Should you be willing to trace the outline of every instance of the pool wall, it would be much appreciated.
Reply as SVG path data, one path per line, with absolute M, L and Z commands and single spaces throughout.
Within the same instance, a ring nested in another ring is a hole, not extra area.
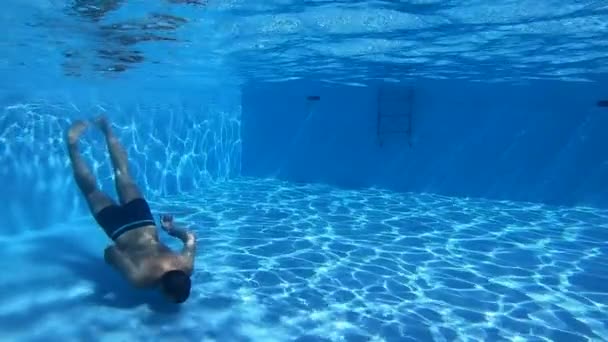
M 0 214 L 4 218 L 0 236 L 42 228 L 88 212 L 81 195 L 77 192 L 65 147 L 65 130 L 74 119 L 88 119 L 104 111 L 114 124 L 114 129 L 126 146 L 131 160 L 131 169 L 141 187 L 148 196 L 169 195 L 192 190 L 208 183 L 233 177 L 240 173 L 241 150 L 240 141 L 240 95 L 238 89 L 199 88 L 194 91 L 166 89 L 145 89 L 134 92 L 119 86 L 98 88 L 73 85 L 69 88 L 59 86 L 56 90 L 31 88 L 15 89 L 0 94 L 0 175 L 2 183 Z M 89 130 L 80 146 L 102 185 L 102 189 L 115 196 L 111 168 L 103 137 L 95 130 Z
M 538 202 L 561 205 L 608 206 L 608 108 L 598 108 L 597 101 L 608 96 L 602 83 L 535 82 L 519 85 L 491 84 L 465 82 L 425 81 L 411 84 L 413 91 L 411 146 L 398 134 L 388 138 L 380 146 L 377 132 L 378 90 L 393 86 L 374 84 L 369 87 L 347 86 L 301 81 L 291 81 L 282 83 L 247 84 L 244 88 L 242 105 L 243 175 L 254 177 L 273 177 L 296 182 L 320 182 L 351 188 L 375 186 L 401 191 L 427 192 L 456 196 L 465 196 Z M 381 105 L 387 114 L 407 110 L 404 101 L 394 101 L 389 99 Z

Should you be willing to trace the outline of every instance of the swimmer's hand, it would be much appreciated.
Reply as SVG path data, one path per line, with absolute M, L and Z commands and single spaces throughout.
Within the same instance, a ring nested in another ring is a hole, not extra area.
M 171 233 L 174 229 L 175 227 L 173 221 L 173 216 L 168 214 L 163 214 L 165 215 L 161 215 L 160 220 L 161 224 L 161 228 L 167 232 L 167 233 Z
M 181 240 L 184 244 L 184 249 L 183 253 L 186 253 L 186 255 L 190 255 L 195 252 L 196 244 L 196 237 L 194 233 L 190 231 L 185 230 L 175 226 L 173 220 L 173 215 L 165 214 L 160 216 L 161 225 L 162 229 L 166 231 L 170 235 L 175 237 Z

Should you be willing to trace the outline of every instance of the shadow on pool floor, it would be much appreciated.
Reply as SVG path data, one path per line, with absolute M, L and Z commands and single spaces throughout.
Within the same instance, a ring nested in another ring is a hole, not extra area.
M 0 283 L 0 302 L 11 302 L 14 298 L 14 307 L 0 310 L 0 335 L 24 333 L 30 337 L 37 334 L 36 328 L 52 320 L 69 320 L 71 311 L 83 317 L 73 317 L 71 323 L 80 324 L 81 318 L 97 312 L 100 314 L 116 312 L 118 315 L 105 317 L 94 323 L 111 330 L 117 330 L 106 322 L 114 320 L 128 330 L 129 322 L 121 322 L 125 317 L 138 317 L 137 322 L 157 329 L 182 320 L 187 310 L 184 310 L 184 305 L 177 305 L 166 300 L 157 290 L 142 290 L 131 287 L 123 277 L 103 261 L 103 251 L 96 252 L 94 248 L 104 248 L 95 238 L 78 240 L 60 233 L 34 237 L 26 241 L 16 241 L 14 244 L 19 248 L 5 249 L 3 258 L 13 259 L 14 269 L 20 271 L 20 275 L 14 275 L 14 285 L 12 277 L 7 277 Z M 190 298 L 195 301 L 197 310 L 220 311 L 230 309 L 235 299 L 215 294 L 204 298 Z M 75 295 L 70 293 L 75 288 L 74 282 L 89 283 L 92 286 L 92 291 Z M 198 274 L 199 281 L 210 280 L 210 274 Z M 116 311 L 109 311 L 102 308 L 116 309 L 125 312 L 119 315 Z M 149 308 L 148 314 L 142 314 L 141 308 Z M 202 332 L 208 335 L 216 335 L 214 331 Z M 178 323 L 173 328 L 183 330 Z M 62 335 L 62 328 L 57 331 L 58 336 Z M 13 274 L 13 268 L 7 270 L 9 274 Z M 76 329 L 85 331 L 94 328 Z

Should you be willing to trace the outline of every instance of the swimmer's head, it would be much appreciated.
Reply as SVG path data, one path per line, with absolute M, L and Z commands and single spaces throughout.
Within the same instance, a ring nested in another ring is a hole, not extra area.
M 182 303 L 186 301 L 190 294 L 191 286 L 191 281 L 189 276 L 184 272 L 180 270 L 174 270 L 165 273 L 161 278 L 160 285 L 162 292 L 167 296 L 177 303 Z

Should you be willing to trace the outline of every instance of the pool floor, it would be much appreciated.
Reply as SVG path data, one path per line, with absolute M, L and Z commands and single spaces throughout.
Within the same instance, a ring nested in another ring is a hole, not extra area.
M 500 341 L 598 341 L 608 337 L 608 251 L 608 211 L 586 208 L 558 208 L 536 204 L 452 198 L 427 194 L 401 194 L 380 190 L 347 191 L 320 185 L 296 185 L 274 180 L 241 179 L 217 185 L 197 193 L 150 201 L 155 213 L 168 212 L 197 232 L 199 242 L 191 300 L 180 307 L 168 304 L 155 292 L 133 290 L 101 260 L 108 240 L 90 217 L 0 242 L 0 261 L 4 274 L 0 279 L 0 341 L 265 341 L 456 341 L 477 340 Z M 163 235 L 175 248 L 180 245 Z

